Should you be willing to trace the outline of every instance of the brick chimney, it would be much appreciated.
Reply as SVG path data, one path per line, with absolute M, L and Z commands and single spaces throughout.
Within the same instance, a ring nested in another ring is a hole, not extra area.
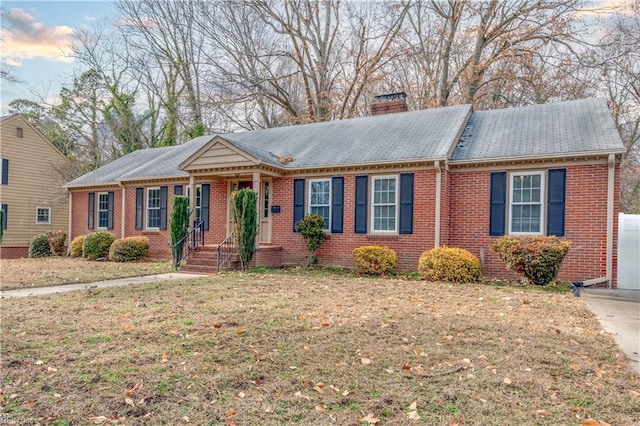
M 380 95 L 374 97 L 374 102 L 371 107 L 371 114 L 374 115 L 388 114 L 401 112 L 405 112 L 408 110 L 408 106 L 406 102 L 406 92 L 398 92 L 395 93 Z

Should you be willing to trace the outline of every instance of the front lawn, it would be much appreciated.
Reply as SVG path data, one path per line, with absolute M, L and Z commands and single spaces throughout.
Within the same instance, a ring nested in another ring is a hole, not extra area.
M 192 280 L 97 290 L 93 289 L 57 295 L 2 300 L 1 340 L 2 354 L 0 402 L 7 416 L 50 424 L 179 424 L 216 425 L 352 424 L 501 425 L 577 425 L 588 418 L 614 425 L 632 425 L 640 416 L 640 385 L 610 336 L 605 333 L 582 300 L 564 294 L 486 285 L 458 285 L 394 279 L 369 279 L 337 274 L 289 270 L 270 273 L 227 273 Z
M 172 271 L 172 262 L 164 261 L 132 262 L 123 263 L 106 261 L 90 261 L 81 258 L 61 257 L 45 257 L 43 258 L 0 259 L 0 290 L 30 288 L 79 283 L 86 283 L 111 279 L 124 278 L 136 276 L 166 273 Z

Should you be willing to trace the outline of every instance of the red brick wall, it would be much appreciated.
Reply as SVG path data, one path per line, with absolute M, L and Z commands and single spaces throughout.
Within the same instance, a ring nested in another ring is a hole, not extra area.
M 605 276 L 606 257 L 607 180 L 608 164 L 567 166 L 565 218 L 565 238 L 572 242 L 572 246 L 562 266 L 559 278 L 568 281 L 581 281 Z M 450 234 L 447 245 L 465 248 L 478 257 L 481 249 L 485 250 L 485 275 L 500 277 L 515 277 L 515 275 L 507 272 L 504 265 L 490 249 L 492 242 L 499 238 L 489 236 L 490 170 L 481 171 L 464 171 L 451 173 L 450 222 Z M 614 239 L 614 253 L 617 247 L 617 220 L 615 220 Z M 614 218 L 618 213 L 618 199 L 616 195 Z
M 27 258 L 29 249 L 28 247 L 0 247 L 0 258 L 5 259 L 10 259 Z
M 358 247 L 369 245 L 386 245 L 397 252 L 400 270 L 416 270 L 419 257 L 426 249 L 432 248 L 434 243 L 435 185 L 435 170 L 414 172 L 414 213 L 413 234 L 407 235 L 379 236 L 353 233 L 355 215 L 354 210 L 355 178 L 356 174 L 344 175 L 344 217 L 342 234 L 329 234 L 327 240 L 323 242 L 317 254 L 321 265 L 328 266 L 353 267 L 352 250 Z M 273 182 L 273 205 L 281 206 L 281 212 L 273 215 L 272 243 L 283 247 L 282 259 L 285 264 L 305 264 L 306 244 L 299 234 L 293 232 L 293 178 L 276 178 Z M 305 195 L 308 196 L 308 188 L 305 188 Z

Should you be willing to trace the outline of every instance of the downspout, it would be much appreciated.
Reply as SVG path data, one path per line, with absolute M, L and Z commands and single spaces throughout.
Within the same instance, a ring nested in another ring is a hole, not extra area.
M 121 190 L 121 238 L 125 238 L 126 237 L 125 232 L 126 232 L 125 225 L 125 217 L 126 211 L 125 204 L 126 200 L 125 193 L 125 187 L 123 184 L 119 182 L 118 185 L 120 186 Z
M 69 195 L 68 212 L 68 241 L 67 248 L 68 246 L 67 255 L 68 256 L 70 255 L 72 236 L 72 216 L 73 218 L 72 211 L 72 192 L 67 190 Z
M 440 245 L 441 206 L 441 196 L 442 176 L 440 163 L 439 159 L 434 162 L 434 168 L 436 172 L 435 204 L 435 218 L 434 241 L 434 247 L 439 247 Z
M 615 177 L 615 154 L 609 154 L 608 161 L 608 176 L 607 199 L 607 220 L 606 253 L 606 276 L 608 283 L 608 289 L 612 288 L 613 282 L 613 243 L 614 235 L 613 237 L 614 221 L 614 199 Z

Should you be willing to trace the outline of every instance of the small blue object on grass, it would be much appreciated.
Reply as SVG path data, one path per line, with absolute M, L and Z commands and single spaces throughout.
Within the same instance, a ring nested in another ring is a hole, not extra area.
M 582 287 L 582 282 L 573 282 L 575 283 L 571 283 L 571 287 L 573 296 L 577 298 L 578 297 L 580 297 L 580 291 L 579 287 Z

